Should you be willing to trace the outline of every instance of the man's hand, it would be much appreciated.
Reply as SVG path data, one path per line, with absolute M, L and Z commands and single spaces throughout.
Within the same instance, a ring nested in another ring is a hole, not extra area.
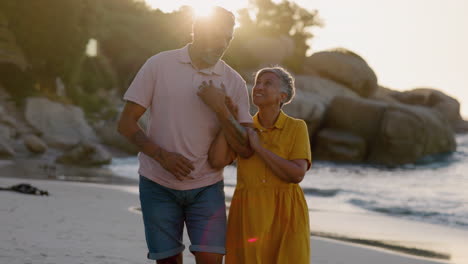
M 162 151 L 162 152 L 156 160 L 160 163 L 163 168 L 175 176 L 179 180 L 181 181 L 195 178 L 188 176 L 194 168 L 191 161 L 181 155 L 177 153 L 173 152 Z
M 221 112 L 226 110 L 225 99 L 226 101 L 226 93 L 225 95 L 224 88 L 225 90 L 224 84 L 221 84 L 221 88 L 216 87 L 213 83 L 211 79 L 208 84 L 205 80 L 199 87 L 199 90 L 197 94 L 207 106 L 211 108 L 214 112 L 218 114 Z
M 123 112 L 121 115 L 118 126 L 118 131 L 127 138 L 139 148 L 139 150 L 155 160 L 165 169 L 176 177 L 179 181 L 190 179 L 194 177 L 188 176 L 194 168 L 190 160 L 177 153 L 172 152 L 168 152 L 150 140 L 138 125 L 138 121 L 146 110 L 145 108 L 133 102 L 127 101 Z

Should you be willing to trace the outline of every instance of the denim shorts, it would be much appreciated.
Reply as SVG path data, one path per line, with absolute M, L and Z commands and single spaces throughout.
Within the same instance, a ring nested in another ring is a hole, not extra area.
M 181 191 L 168 188 L 158 184 L 140 175 L 139 192 L 145 230 L 146 240 L 149 252 L 147 256 L 148 259 L 157 260 L 167 258 L 181 253 L 185 248 L 183 241 L 183 234 L 184 222 L 187 227 L 187 232 L 191 241 L 190 252 L 208 252 L 212 253 L 225 254 L 226 220 L 226 212 L 224 188 L 224 182 L 220 181 L 212 185 L 196 189 Z

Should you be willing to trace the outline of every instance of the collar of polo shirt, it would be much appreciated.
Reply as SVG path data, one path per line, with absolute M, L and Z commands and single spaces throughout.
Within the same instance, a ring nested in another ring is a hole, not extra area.
M 221 61 L 221 59 L 213 66 L 208 68 L 202 69 L 197 69 L 193 64 L 190 57 L 189 52 L 189 48 L 190 44 L 187 44 L 184 48 L 180 50 L 179 57 L 179 62 L 186 64 L 191 64 L 194 69 L 205 74 L 212 75 L 216 75 L 221 76 L 223 71 L 223 65 Z
M 286 117 L 283 111 L 281 109 L 278 117 L 275 123 L 273 128 L 282 129 L 284 126 L 286 119 Z M 258 112 L 254 115 L 253 120 L 254 126 L 262 132 L 268 130 L 261 125 L 258 118 Z

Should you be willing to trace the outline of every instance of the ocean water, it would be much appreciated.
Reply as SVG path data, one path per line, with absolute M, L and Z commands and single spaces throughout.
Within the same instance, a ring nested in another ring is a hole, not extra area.
M 468 230 L 468 135 L 458 135 L 457 140 L 458 145 L 457 151 L 452 154 L 429 158 L 416 164 L 411 164 L 393 168 L 360 165 L 338 164 L 327 162 L 313 162 L 312 167 L 300 185 L 303 189 L 310 208 L 313 209 L 314 205 L 309 200 L 317 196 L 325 199 L 335 206 L 341 205 L 333 210 L 352 211 L 372 211 L 387 215 L 459 228 Z M 137 178 L 138 161 L 136 157 L 129 158 L 115 158 L 109 168 L 120 176 L 133 178 Z M 232 166 L 227 166 L 224 171 L 227 196 L 232 195 L 236 181 L 236 168 Z

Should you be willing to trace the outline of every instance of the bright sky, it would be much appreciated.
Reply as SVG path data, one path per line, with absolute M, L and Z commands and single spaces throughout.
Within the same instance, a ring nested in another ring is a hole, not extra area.
M 468 15 L 468 1 L 464 0 L 311 0 L 295 0 L 299 5 L 312 10 L 317 9 L 321 18 L 325 23 L 325 27 L 314 29 L 315 38 L 311 42 L 312 52 L 335 47 L 345 47 L 361 55 L 375 71 L 379 79 L 380 84 L 396 90 L 406 90 L 423 86 L 436 88 L 458 99 L 462 105 L 462 115 L 468 119 Z M 247 5 L 248 0 L 227 0 L 223 1 L 145 0 L 152 6 L 168 12 L 173 11 L 183 5 L 191 5 L 195 2 L 198 8 L 216 4 L 234 11 Z

